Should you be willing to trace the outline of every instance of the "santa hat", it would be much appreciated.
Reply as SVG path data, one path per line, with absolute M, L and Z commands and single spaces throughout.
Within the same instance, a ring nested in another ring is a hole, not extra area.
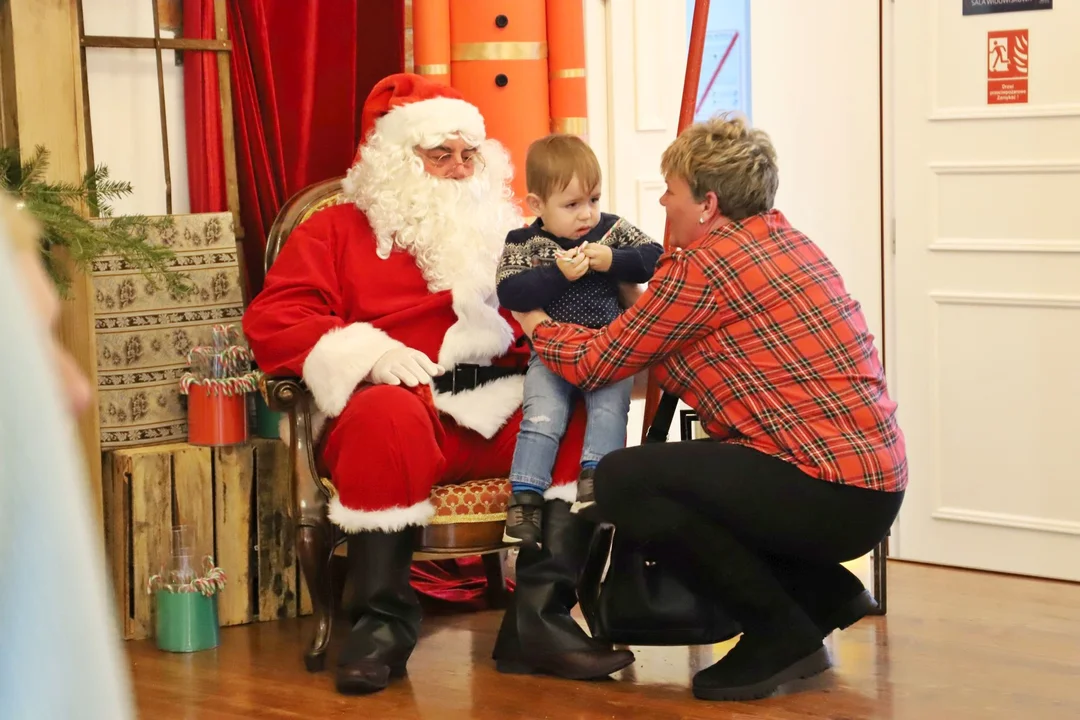
M 429 142 L 437 143 L 451 135 L 462 134 L 475 141 L 482 141 L 486 136 L 483 117 L 475 106 L 465 100 L 460 92 L 449 86 L 434 82 L 422 76 L 408 73 L 401 73 L 386 77 L 375 85 L 364 104 L 361 120 L 361 137 L 365 140 L 372 131 L 378 132 L 384 139 L 393 144 L 409 148 Z

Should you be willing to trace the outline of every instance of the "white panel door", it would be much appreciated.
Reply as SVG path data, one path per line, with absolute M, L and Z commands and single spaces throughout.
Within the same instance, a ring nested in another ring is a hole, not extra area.
M 659 167 L 661 154 L 676 136 L 687 50 L 685 5 L 671 0 L 608 0 L 607 11 L 608 145 L 610 152 L 604 191 L 606 208 L 623 216 L 657 239 L 662 239 L 664 228 L 664 212 L 658 201 L 665 185 Z
M 893 5 L 896 248 L 894 293 L 896 338 L 893 388 L 908 441 L 911 481 L 900 524 L 898 556 L 914 560 L 1080 581 L 1080 137 L 1080 2 L 1057 2 L 1053 10 L 964 17 L 956 0 L 906 0 Z M 988 69 L 1007 61 L 1029 71 L 1028 103 L 988 105 Z M 1028 43 L 1021 57 L 996 57 L 990 31 L 1027 29 Z
M 626 218 L 658 240 L 663 240 L 664 212 L 658 202 L 665 185 L 659 168 L 661 154 L 676 136 L 687 50 L 687 23 L 684 4 L 673 0 L 588 0 L 586 4 L 587 56 L 590 62 L 590 140 L 602 162 L 605 171 L 602 208 Z M 644 400 L 633 400 L 628 428 L 628 444 L 637 445 L 640 439 Z M 603 78 L 597 77 L 597 55 L 601 42 L 605 50 Z M 606 122 L 603 127 L 596 127 L 598 118 Z

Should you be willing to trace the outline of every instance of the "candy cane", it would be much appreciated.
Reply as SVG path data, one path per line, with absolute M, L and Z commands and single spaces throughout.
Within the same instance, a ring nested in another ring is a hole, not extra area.
M 194 375 L 189 372 L 187 372 L 181 377 L 180 384 L 181 393 L 186 395 L 190 393 L 191 386 L 198 382 Z
M 173 586 L 164 582 L 162 574 L 156 574 L 149 577 L 147 581 L 147 593 L 152 594 L 157 590 L 175 593 L 182 593 L 197 592 L 207 597 L 224 590 L 227 580 L 225 572 L 220 568 L 215 566 L 212 557 L 208 555 L 204 558 L 205 571 L 203 576 L 195 578 L 186 583 Z
M 215 349 L 219 349 L 227 343 L 228 328 L 224 325 L 215 325 L 211 327 L 212 343 Z

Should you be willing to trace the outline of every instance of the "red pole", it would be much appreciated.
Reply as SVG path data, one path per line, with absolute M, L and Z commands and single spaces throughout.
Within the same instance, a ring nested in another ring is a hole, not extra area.
M 677 129 L 679 134 L 692 123 L 696 106 L 697 91 L 699 86 L 705 36 L 708 22 L 710 0 L 696 0 L 694 10 L 679 118 Z M 660 396 L 660 390 L 653 372 L 650 372 L 647 386 L 644 416 L 641 438 L 643 443 L 656 411 Z M 664 244 L 665 250 L 670 247 L 669 236 L 670 228 L 665 225 Z

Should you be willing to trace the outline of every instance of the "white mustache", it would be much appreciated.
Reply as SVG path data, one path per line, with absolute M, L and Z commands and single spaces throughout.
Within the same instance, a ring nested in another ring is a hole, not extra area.
M 426 179 L 432 184 L 433 194 L 440 195 L 444 193 L 449 193 L 456 199 L 463 199 L 478 202 L 487 197 L 488 187 L 486 180 L 477 173 L 467 178 L 440 178 L 429 175 Z

